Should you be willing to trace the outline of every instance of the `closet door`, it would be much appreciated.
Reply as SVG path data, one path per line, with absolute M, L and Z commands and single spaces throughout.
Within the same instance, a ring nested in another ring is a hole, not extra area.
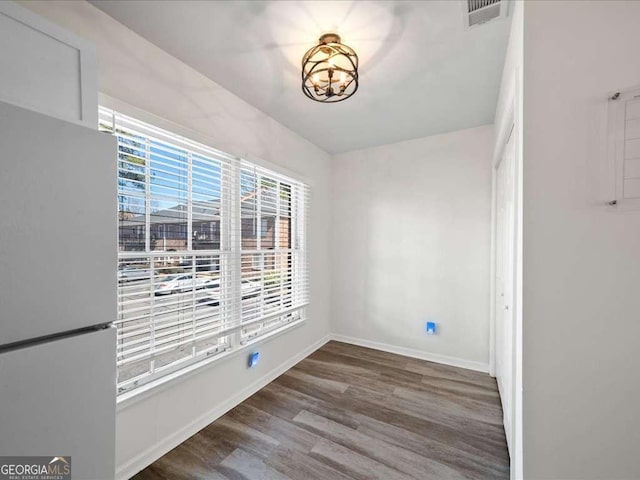
M 515 193 L 514 144 L 513 137 L 510 137 L 504 150 L 503 156 L 497 170 L 496 221 L 496 277 L 495 281 L 496 289 L 495 307 L 496 317 L 496 375 L 504 413 L 504 423 L 507 442 L 510 448 L 513 417 L 513 389 L 514 385 L 513 364 L 513 336 L 515 327 L 514 296 L 515 247 L 516 241 L 515 214 Z

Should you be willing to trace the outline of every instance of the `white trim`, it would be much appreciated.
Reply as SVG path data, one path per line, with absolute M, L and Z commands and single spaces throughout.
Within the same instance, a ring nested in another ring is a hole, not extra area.
M 510 475 L 512 479 L 521 478 L 522 464 L 522 347 L 522 271 L 523 177 L 522 128 L 522 84 L 521 67 L 516 67 L 509 81 L 514 84 L 507 94 L 508 109 L 500 128 L 494 150 L 494 156 L 492 162 L 492 192 L 490 302 L 490 374 L 496 378 L 496 303 L 496 261 L 497 199 L 496 195 L 497 181 L 497 172 L 510 139 L 514 142 L 513 174 L 514 182 L 514 220 L 513 257 L 512 312 L 513 313 L 511 391 L 507 392 L 500 391 L 501 399 L 505 395 L 510 396 L 510 413 L 503 415 L 504 419 L 503 425 L 505 429 L 511 461 L 511 471 Z M 510 417 L 510 425 L 506 422 Z
M 210 424 L 246 399 L 264 387 L 302 360 L 331 340 L 331 335 L 327 334 L 321 339 L 281 364 L 236 394 L 170 436 L 163 439 L 126 463 L 116 471 L 116 479 L 127 480 L 137 473 L 205 427 Z
M 467 369 L 487 373 L 489 372 L 489 365 L 486 363 L 468 360 L 424 351 L 416 349 L 392 345 L 338 334 L 331 334 L 331 340 L 374 349 L 382 351 L 419 359 L 436 363 Z
M 230 348 L 214 356 L 195 362 L 167 375 L 158 378 L 137 388 L 121 394 L 117 398 L 117 411 L 123 410 L 138 402 L 153 396 L 167 388 L 183 381 L 195 374 L 200 373 L 206 368 L 218 362 L 236 355 L 263 341 L 273 338 L 304 324 L 308 320 L 303 319 L 286 324 L 262 336 L 251 339 L 245 343 L 239 344 L 235 348 Z
M 489 310 L 489 373 L 492 377 L 496 377 L 496 337 L 495 307 L 496 285 L 495 277 L 496 275 L 496 234 L 497 210 L 496 206 L 497 202 L 497 195 L 496 191 L 497 185 L 497 177 L 496 170 L 492 165 L 491 172 L 491 224 L 489 284 L 490 289 Z
M 273 171 L 287 177 L 305 184 L 310 188 L 314 187 L 313 180 L 297 172 L 288 169 L 270 161 L 264 160 L 249 153 L 246 153 L 241 156 L 242 159 L 259 166 Z
M 514 384 L 513 389 L 514 393 L 512 422 L 513 430 L 513 453 L 511 457 L 511 478 L 515 480 L 523 478 L 523 464 L 524 460 L 523 439 L 523 376 L 522 372 L 523 352 L 523 252 L 524 190 L 524 158 L 523 145 L 524 141 L 523 120 L 523 75 L 522 66 L 515 68 L 516 83 L 515 90 L 515 112 L 516 130 L 514 131 L 516 176 L 517 180 L 516 186 L 517 192 L 515 210 L 517 210 L 515 260 L 514 285 L 515 299 L 514 305 L 515 323 L 513 342 L 514 348 Z
M 516 129 L 516 93 L 518 90 L 516 73 L 514 80 L 514 88 L 509 90 L 507 98 L 508 106 L 508 112 L 503 123 L 499 127 L 492 160 L 491 225 L 490 266 L 490 297 L 489 306 L 490 310 L 489 337 L 489 372 L 491 376 L 496 377 L 496 315 L 495 306 L 496 286 L 495 282 L 496 270 L 495 266 L 496 258 L 496 205 L 497 201 L 496 192 L 497 181 L 496 177 L 498 168 L 501 162 L 507 144 L 512 135 L 517 135 Z M 519 136 L 516 136 L 513 141 L 518 141 Z

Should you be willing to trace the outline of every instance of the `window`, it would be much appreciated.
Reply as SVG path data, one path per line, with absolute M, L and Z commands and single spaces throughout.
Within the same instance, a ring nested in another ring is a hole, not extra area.
M 252 286 L 250 295 L 243 294 L 241 342 L 245 342 L 289 322 L 301 319 L 301 307 L 306 303 L 307 295 L 306 260 L 304 246 L 305 214 L 307 197 L 305 189 L 286 178 L 246 162 L 242 162 L 240 172 L 241 225 L 253 224 L 257 229 L 241 229 L 241 278 L 244 283 Z
M 635 209 L 640 208 L 640 87 L 615 94 L 609 100 L 609 122 L 608 129 L 610 164 L 614 170 L 615 185 L 610 200 L 612 205 Z
M 305 242 L 308 188 L 302 183 L 105 108 L 100 108 L 100 129 L 115 134 L 118 140 L 118 218 L 119 222 L 117 356 L 119 392 L 124 392 L 186 368 L 257 339 L 285 329 L 304 319 L 309 296 Z

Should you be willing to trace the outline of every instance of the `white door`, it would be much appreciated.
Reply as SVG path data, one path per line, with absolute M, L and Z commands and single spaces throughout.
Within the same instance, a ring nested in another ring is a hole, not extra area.
M 496 375 L 504 413 L 504 424 L 507 441 L 510 449 L 513 417 L 513 338 L 515 317 L 514 312 L 514 293 L 513 289 L 515 264 L 514 250 L 516 241 L 515 214 L 515 192 L 514 143 L 512 134 L 508 141 L 497 169 L 496 220 L 496 291 L 495 305 L 496 325 Z

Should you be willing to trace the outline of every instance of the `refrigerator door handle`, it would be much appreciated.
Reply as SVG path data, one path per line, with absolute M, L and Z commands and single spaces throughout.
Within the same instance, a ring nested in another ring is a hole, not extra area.
M 113 323 L 111 322 L 94 325 L 87 327 L 66 331 L 40 337 L 27 340 L 10 343 L 11 344 L 0 345 L 0 354 L 6 352 L 28 347 L 35 346 L 49 342 L 97 331 L 113 327 Z

